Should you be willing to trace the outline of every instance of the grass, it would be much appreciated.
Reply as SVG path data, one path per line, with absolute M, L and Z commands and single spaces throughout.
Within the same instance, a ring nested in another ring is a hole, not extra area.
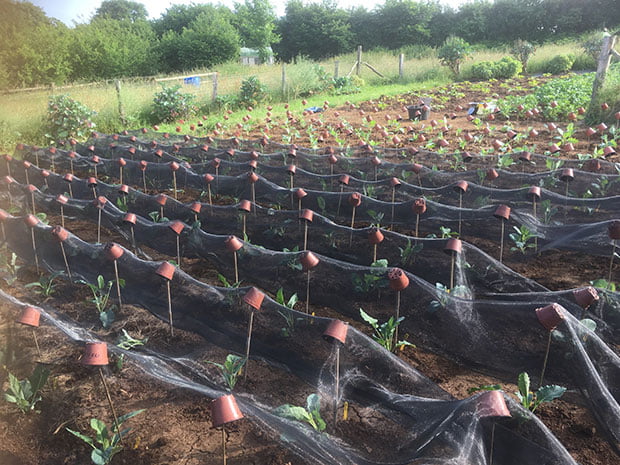
M 385 76 L 381 78 L 363 65 L 361 76 L 365 83 L 361 93 L 347 96 L 320 96 L 316 98 L 308 98 L 308 106 L 320 104 L 327 98 L 335 107 L 347 100 L 356 102 L 375 98 L 380 95 L 391 95 L 445 84 L 451 81 L 452 77 L 446 68 L 440 66 L 434 56 L 418 58 L 405 56 L 403 78 L 399 79 L 398 54 L 386 51 L 371 51 L 363 53 L 363 61 L 370 64 Z M 286 65 L 286 92 L 282 93 L 282 66 L 270 66 L 266 65 L 250 67 L 231 62 L 218 66 L 218 96 L 238 93 L 242 80 L 251 75 L 256 75 L 267 88 L 272 103 L 290 101 L 293 108 L 297 107 L 316 75 L 313 70 L 317 63 L 302 59 L 296 63 Z M 45 117 L 48 96 L 52 94 L 51 89 L 0 95 L 0 151 L 12 151 L 17 142 L 42 145 L 50 143 L 44 137 L 43 122 Z M 99 113 L 94 120 L 99 131 L 109 133 L 125 129 L 119 119 L 117 94 L 113 83 L 96 83 L 64 89 L 59 87 L 54 93 L 66 93 Z M 134 129 L 148 125 L 148 109 L 155 94 L 162 86 L 151 79 L 123 81 L 121 95 L 128 122 L 126 129 Z M 529 70 L 532 74 L 540 72 L 546 61 L 558 54 L 573 52 L 579 48 L 575 43 L 541 45 L 530 61 Z M 204 112 L 208 112 L 212 94 L 212 85 L 209 78 L 202 78 L 202 86 L 183 85 L 183 91 L 196 94 Z M 470 68 L 476 62 L 501 59 L 507 53 L 499 49 L 484 49 L 475 52 L 472 60 L 468 60 L 463 68 L 462 78 L 466 79 Z M 356 52 L 337 57 L 340 76 L 349 74 L 356 60 Z M 333 75 L 336 60 L 327 60 L 319 63 L 329 75 Z M 219 115 L 209 115 L 208 121 L 214 124 Z M 195 70 L 190 75 L 205 72 L 205 70 Z M 172 81 L 165 84 L 170 85 L 177 83 Z

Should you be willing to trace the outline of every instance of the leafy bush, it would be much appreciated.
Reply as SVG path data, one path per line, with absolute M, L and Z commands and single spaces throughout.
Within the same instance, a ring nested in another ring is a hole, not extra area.
M 474 65 L 471 67 L 472 79 L 478 80 L 501 79 L 507 79 L 517 76 L 522 70 L 522 64 L 514 58 L 510 57 L 503 57 L 500 61 L 494 62 L 481 62 Z
M 191 116 L 195 114 L 197 110 L 195 104 L 195 96 L 192 94 L 180 92 L 181 85 L 176 85 L 171 87 L 162 86 L 162 91 L 156 93 L 154 98 L 151 112 L 151 116 L 154 123 L 171 122 L 179 118 L 183 118 Z
M 438 50 L 437 55 L 442 65 L 448 67 L 453 72 L 455 76 L 459 76 L 461 64 L 471 55 L 472 49 L 469 43 L 459 37 L 453 36 L 449 36 Z
M 537 48 L 531 43 L 525 40 L 517 39 L 513 44 L 511 48 L 510 53 L 521 63 L 523 72 L 527 72 L 527 64 L 530 58 Z
M 566 73 L 571 70 L 572 66 L 575 61 L 575 57 L 573 55 L 565 54 L 560 54 L 562 55 L 557 55 L 548 62 L 545 68 L 545 71 L 554 74 L 562 74 Z
M 91 120 L 97 113 L 81 103 L 73 99 L 66 94 L 63 95 L 51 96 L 48 102 L 47 119 L 47 129 L 46 138 L 53 140 L 61 140 L 73 137 L 80 139 L 87 137 L 89 130 L 96 126 Z
M 243 105 L 249 105 L 254 106 L 266 100 L 268 96 L 266 86 L 261 83 L 257 76 L 251 76 L 242 81 L 239 98 L 239 102 Z
M 596 62 L 599 57 L 601 52 L 603 39 L 604 35 L 603 32 L 596 32 L 589 35 L 583 39 L 580 43 L 580 45 L 584 52 Z

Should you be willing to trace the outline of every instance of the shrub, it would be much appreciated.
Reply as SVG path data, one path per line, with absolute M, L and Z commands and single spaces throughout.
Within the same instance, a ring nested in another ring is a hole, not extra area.
M 562 55 L 557 55 L 548 62 L 545 68 L 545 71 L 554 74 L 562 74 L 566 73 L 571 70 L 571 69 L 576 58 L 572 55 L 566 54 L 560 54 Z
M 527 72 L 527 64 L 530 58 L 537 48 L 531 43 L 525 40 L 517 39 L 513 44 L 511 48 L 510 53 L 521 63 L 523 73 Z
M 471 69 L 472 79 L 478 80 L 501 79 L 509 79 L 519 74 L 522 70 L 522 66 L 520 62 L 514 58 L 510 57 L 503 57 L 500 61 L 494 62 L 483 62 L 473 65 Z
M 63 95 L 51 96 L 48 102 L 46 139 L 57 140 L 66 139 L 72 137 L 80 139 L 86 137 L 90 129 L 94 128 L 95 126 L 91 119 L 97 114 L 81 103 L 71 98 L 64 93 Z
M 471 69 L 472 79 L 475 80 L 491 80 L 494 76 L 494 62 L 484 61 L 486 62 L 482 62 L 474 64 Z
M 182 118 L 194 115 L 197 109 L 194 104 L 195 100 L 195 95 L 180 92 L 181 85 L 176 85 L 172 87 L 167 87 L 163 86 L 162 91 L 156 93 L 154 98 L 151 112 L 151 116 L 154 123 L 171 122 L 178 118 Z
M 239 98 L 239 102 L 243 105 L 250 105 L 254 106 L 266 100 L 268 96 L 266 86 L 261 83 L 257 76 L 251 76 L 242 81 Z
M 459 37 L 453 36 L 449 36 L 444 43 L 439 49 L 437 55 L 442 65 L 448 67 L 453 72 L 455 76 L 459 76 L 461 64 L 470 57 L 472 50 L 469 43 Z
M 604 34 L 601 32 L 596 32 L 591 34 L 584 38 L 580 43 L 580 45 L 584 52 L 596 62 L 600 56 Z

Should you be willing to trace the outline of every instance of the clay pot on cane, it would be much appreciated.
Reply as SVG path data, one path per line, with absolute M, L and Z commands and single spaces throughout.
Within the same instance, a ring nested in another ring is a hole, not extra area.
M 124 250 L 117 244 L 113 243 L 108 243 L 105 247 L 105 253 L 108 259 L 113 261 L 118 259 L 124 254 Z
M 97 179 L 94 177 L 89 177 L 87 181 L 88 186 L 92 188 L 97 186 Z
M 464 151 L 466 152 L 462 152 L 461 157 L 462 157 L 462 161 L 466 163 L 469 162 L 471 162 L 473 158 L 472 154 L 470 152 Z
M 614 221 L 608 225 L 608 234 L 611 240 L 620 240 L 620 221 Z
M 133 225 L 137 224 L 136 223 L 136 215 L 133 213 L 128 213 L 124 216 L 123 221 Z
M 184 228 L 184 226 L 183 222 L 177 220 L 170 223 L 169 226 L 170 229 L 175 232 L 175 234 L 179 235 L 183 232 Z
M 423 165 L 415 163 L 411 165 L 411 170 L 414 174 L 419 175 L 421 172 L 423 168 Z
M 263 301 L 265 296 L 261 291 L 254 287 L 251 287 L 248 291 L 243 297 L 243 301 L 254 309 L 256 310 L 260 310 Z
M 339 177 L 339 183 L 343 185 L 348 185 L 350 180 L 350 176 L 345 174 L 344 174 Z
M 565 318 L 564 314 L 564 310 L 558 303 L 554 303 L 544 307 L 538 308 L 535 310 L 537 318 L 542 325 L 549 331 L 553 331 Z
M 93 366 L 104 366 L 109 364 L 108 356 L 107 344 L 103 342 L 90 342 L 86 344 L 80 361 L 82 365 Z
M 527 152 L 521 152 L 521 153 L 518 158 L 519 158 L 519 160 L 526 163 L 530 163 L 531 161 L 531 153 L 526 151 Z
M 300 188 L 298 188 L 295 192 L 295 194 L 298 200 L 300 200 L 307 196 L 308 195 L 306 191 L 304 189 Z
M 328 160 L 331 165 L 335 165 L 336 164 L 338 160 L 336 156 L 333 154 L 331 154 L 328 158 Z
M 492 168 L 486 171 L 486 179 L 490 181 L 497 179 L 499 177 L 499 173 L 494 169 Z
M 610 146 L 606 146 L 604 149 L 603 154 L 604 157 L 610 156 L 614 154 L 616 154 L 616 152 L 614 148 Z
M 459 180 L 453 187 L 454 191 L 456 192 L 460 192 L 464 193 L 467 191 L 468 187 L 468 182 L 464 180 Z
M 166 204 L 167 200 L 167 196 L 164 194 L 159 194 L 155 197 L 155 202 L 156 200 L 157 204 L 163 207 Z
M 336 341 L 345 344 L 348 330 L 348 324 L 342 321 L 338 320 L 331 320 L 323 334 L 323 339 L 330 341 Z
M 415 214 L 419 215 L 424 214 L 427 208 L 426 204 L 425 199 L 421 198 L 417 199 L 416 199 L 412 205 L 412 209 Z
M 309 209 L 302 209 L 299 215 L 299 219 L 302 219 L 307 221 L 308 222 L 312 222 L 313 220 L 313 211 Z
M 248 178 L 250 182 L 250 183 L 254 184 L 255 183 L 259 180 L 259 176 L 256 173 L 252 172 L 248 174 Z
M 189 208 L 193 213 L 198 214 L 201 212 L 201 203 L 196 201 L 191 204 Z
M 401 183 L 399 179 L 395 177 L 393 177 L 390 179 L 390 183 L 391 187 L 395 188 L 399 188 L 401 185 Z
M 233 422 L 243 418 L 243 415 L 238 407 L 236 400 L 233 394 L 230 394 L 219 397 L 211 402 L 211 406 L 212 426 L 216 428 L 231 422 Z
M 313 253 L 309 251 L 302 253 L 300 260 L 303 271 L 307 271 L 317 266 L 320 261 L 318 257 Z
M 353 207 L 356 207 L 360 206 L 362 201 L 361 194 L 360 194 L 356 192 L 350 195 L 348 199 L 349 204 Z
M 20 313 L 20 314 L 16 320 L 16 322 L 21 324 L 33 327 L 39 327 L 40 321 L 40 311 L 31 306 L 25 306 Z
M 227 237 L 227 238 L 224 242 L 225 246 L 228 251 L 233 252 L 237 251 L 243 247 L 243 243 L 240 239 L 233 235 L 232 235 Z
M 249 200 L 243 199 L 245 200 L 241 200 L 238 206 L 238 210 L 248 212 L 252 211 L 251 210 L 251 203 Z
M 528 191 L 528 196 L 530 196 L 530 198 L 535 198 L 540 199 L 541 197 L 541 188 L 538 186 L 531 186 Z
M 508 409 L 502 392 L 498 390 L 493 390 L 482 393 L 478 398 L 477 412 L 480 417 L 510 417 L 511 415 L 509 409 Z
M 499 219 L 508 220 L 509 220 L 510 216 L 511 208 L 505 205 L 499 205 L 493 215 L 494 216 Z
M 162 262 L 156 270 L 155 272 L 160 276 L 169 281 L 171 281 L 174 275 L 176 268 L 175 266 L 168 262 Z
M 97 197 L 93 202 L 93 203 L 97 208 L 102 209 L 104 208 L 106 203 L 107 203 L 107 198 L 103 196 L 102 196 Z
M 59 241 L 57 242 L 62 242 L 66 241 L 69 236 L 69 232 L 64 228 L 60 226 L 54 226 L 51 231 L 52 235 Z
M 2 209 L 0 209 L 0 222 L 4 222 L 10 216 L 9 213 Z
M 599 300 L 599 296 L 595 288 L 589 286 L 587 287 L 573 290 L 573 295 L 577 304 L 586 309 L 594 302 Z
M 574 179 L 574 172 L 572 168 L 566 168 L 561 171 L 561 172 L 559 177 L 562 182 L 572 182 Z
M 398 268 L 393 268 L 388 274 L 389 284 L 390 282 L 390 288 L 395 291 L 401 291 L 408 287 L 409 283 L 409 279 L 406 275 L 404 271 Z
M 214 176 L 208 173 L 207 172 L 204 176 L 204 179 L 207 184 L 209 184 L 215 179 Z
M 369 232 L 368 239 L 370 244 L 372 245 L 376 245 L 380 243 L 384 240 L 384 236 L 380 229 L 376 228 L 374 228 Z
M 24 218 L 24 222 L 28 227 L 33 228 L 39 223 L 39 219 L 35 216 L 31 214 L 29 214 Z
M 449 238 L 444 247 L 443 251 L 447 254 L 460 254 L 462 251 L 462 242 L 460 239 L 454 238 Z

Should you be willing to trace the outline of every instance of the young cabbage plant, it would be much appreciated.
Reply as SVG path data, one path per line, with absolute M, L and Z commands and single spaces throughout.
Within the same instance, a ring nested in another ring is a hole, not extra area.
M 536 235 L 531 232 L 525 225 L 518 227 L 513 225 L 514 232 L 509 234 L 510 239 L 514 242 L 515 246 L 510 249 L 512 251 L 519 251 L 523 254 L 525 254 L 528 248 L 535 248 L 535 243 L 529 241 L 533 240 Z
M 530 379 L 527 372 L 523 372 L 519 374 L 518 381 L 518 385 L 519 391 L 515 393 L 517 396 L 523 407 L 529 410 L 533 413 L 537 409 L 539 405 L 545 402 L 550 402 L 561 397 L 565 392 L 567 388 L 556 385 L 548 385 L 540 387 L 536 392 L 530 391 Z
M 207 361 L 205 362 L 216 366 L 220 370 L 225 383 L 232 392 L 236 384 L 244 366 L 247 360 L 245 357 L 241 357 L 233 354 L 228 354 L 223 365 L 212 361 Z
M 5 400 L 10 403 L 14 403 L 24 414 L 34 410 L 38 413 L 41 413 L 35 410 L 36 403 L 43 399 L 39 393 L 47 381 L 50 371 L 42 365 L 38 364 L 35 368 L 32 374 L 29 378 L 20 381 L 11 373 L 8 374 L 9 388 L 4 394 Z
M 237 288 L 241 285 L 242 281 L 239 281 L 232 283 L 229 281 L 227 279 L 224 275 L 218 273 L 217 277 L 220 282 L 224 287 L 229 288 Z
M 33 288 L 34 292 L 46 298 L 51 297 L 54 293 L 56 288 L 56 284 L 54 280 L 64 273 L 60 271 L 56 271 L 47 276 L 41 276 L 38 281 L 27 284 L 23 287 L 29 288 Z
M 311 426 L 318 432 L 324 431 L 326 427 L 326 423 L 322 418 L 320 412 L 320 395 L 312 393 L 307 398 L 306 408 L 289 404 L 282 405 L 276 408 L 273 412 L 276 416 L 307 423 Z
M 94 303 L 99 313 L 99 317 L 104 328 L 109 328 L 115 317 L 114 311 L 115 305 L 109 303 L 109 299 L 112 287 L 114 282 L 110 280 L 106 283 L 104 278 L 102 275 L 98 275 L 96 283 L 90 283 L 81 279 L 79 282 L 86 285 L 90 289 L 93 296 L 92 303 Z M 125 284 L 124 280 L 120 278 L 119 283 L 121 288 L 123 288 Z
M 394 338 L 396 330 L 405 317 L 401 317 L 396 319 L 392 316 L 385 322 L 379 325 L 379 321 L 369 315 L 360 308 L 360 315 L 364 321 L 368 323 L 374 330 L 373 339 L 386 349 L 389 351 L 393 351 L 402 348 L 406 346 L 415 347 L 414 345 L 405 340 L 397 341 Z
M 18 278 L 18 273 L 22 266 L 17 264 L 17 255 L 12 251 L 10 257 L 3 255 L 4 262 L 1 269 L 3 276 L 2 276 L 5 281 L 9 286 L 13 285 Z
M 96 465 L 105 465 L 110 463 L 115 455 L 122 450 L 122 446 L 121 439 L 125 437 L 132 428 L 128 428 L 118 431 L 116 423 L 109 429 L 104 422 L 98 419 L 94 418 L 90 420 L 90 426 L 96 433 L 94 438 L 77 431 L 66 428 L 67 431 L 85 442 L 93 448 L 91 455 L 91 461 Z M 143 412 L 144 409 L 134 411 L 119 417 L 117 423 L 119 427 L 127 420 Z

